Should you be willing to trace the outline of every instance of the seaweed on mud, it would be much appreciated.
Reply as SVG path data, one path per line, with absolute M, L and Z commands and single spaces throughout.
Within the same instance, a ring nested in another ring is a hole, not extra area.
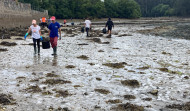
M 147 74 L 144 72 L 139 72 L 139 74 Z
M 10 105 L 17 104 L 13 101 L 15 101 L 11 95 L 1 94 L 0 95 L 0 104 L 5 105 Z
M 114 49 L 121 49 L 119 48 L 111 48 Z
M 171 74 L 175 74 L 182 75 L 184 73 L 177 71 L 172 71 L 167 68 L 158 68 L 159 70 L 163 72 L 167 72 Z
M 25 40 L 22 38 L 15 38 L 15 40 Z
M 77 85 L 72 86 L 75 88 L 81 87 L 83 86 Z
M 94 38 L 91 40 L 97 43 L 101 43 L 101 39 L 99 38 Z
M 189 76 L 186 76 L 183 78 L 188 79 L 189 79 Z
M 28 43 L 30 44 L 20 44 L 23 45 L 28 45 L 33 46 L 33 43 Z
M 141 67 L 137 68 L 137 69 L 142 70 L 146 70 L 150 68 L 150 66 L 145 66 Z
M 133 70 L 128 70 L 128 72 L 136 72 Z
M 90 58 L 85 55 L 80 55 L 82 56 L 77 57 L 78 59 L 87 60 Z
M 80 44 L 76 44 L 81 46 L 82 45 L 88 45 L 90 44 L 82 43 Z
M 52 73 L 48 73 L 47 72 L 46 77 L 58 77 L 60 76 Z
M 15 78 L 17 79 L 26 79 L 26 77 L 20 76 L 20 77 Z
M 92 66 L 96 64 L 93 63 L 87 63 Z
M 25 90 L 31 93 L 38 93 L 42 91 L 38 85 L 34 85 L 36 86 L 30 86 L 26 89 Z
M 127 100 L 135 99 L 137 98 L 133 95 L 124 95 L 124 98 Z
M 123 102 L 119 99 L 113 99 L 115 100 L 110 100 L 106 101 L 106 103 L 117 104 L 117 103 L 121 103 Z
M 60 79 L 48 79 L 45 81 L 41 83 L 46 84 L 53 85 L 58 84 L 64 84 L 71 83 L 71 81 L 64 80 Z
M 102 79 L 98 77 L 96 79 L 97 81 L 101 81 Z
M 49 91 L 46 91 L 42 92 L 42 95 L 52 95 L 53 93 Z
M 159 68 L 160 71 L 164 72 L 168 72 L 169 71 L 168 68 Z
M 152 101 L 152 98 L 144 98 L 141 100 L 148 101 Z
M 162 54 L 165 55 L 171 55 L 173 54 L 169 53 L 163 51 Z
M 99 50 L 98 52 L 105 52 L 103 50 Z
M 95 91 L 100 93 L 103 94 L 109 94 L 111 92 L 105 89 L 95 89 Z
M 63 98 L 73 95 L 71 94 L 67 91 L 68 90 L 62 91 L 64 90 L 59 90 L 55 92 L 59 94 L 56 95 L 56 97 L 65 97 Z
M 137 87 L 141 86 L 140 85 L 140 83 L 136 80 L 125 80 L 120 82 L 122 83 L 122 84 L 126 86 Z
M 120 68 L 124 68 L 126 64 L 127 66 L 127 63 L 123 62 L 119 62 L 121 63 L 106 63 L 102 65 L 106 66 L 119 69 Z
M 68 65 L 64 68 L 71 69 L 72 69 L 76 67 L 77 66 L 72 65 Z
M 0 43 L 0 45 L 7 46 L 16 46 L 18 44 L 14 42 L 11 42 L 13 43 L 4 41 Z
M 130 103 L 125 103 L 127 104 L 119 104 L 117 107 L 113 108 L 117 111 L 144 111 L 144 107 L 142 106 L 135 105 Z
M 29 81 L 31 82 L 39 82 L 39 77 L 38 79 L 33 79 Z
M 117 37 L 129 36 L 133 36 L 130 34 L 122 34 Z
M 102 42 L 102 44 L 110 44 L 110 42 Z
M 8 51 L 6 48 L 0 48 L 0 52 L 3 52 Z
M 190 102 L 186 102 L 188 103 L 180 104 L 167 105 L 166 108 L 175 109 L 189 111 L 190 109 Z

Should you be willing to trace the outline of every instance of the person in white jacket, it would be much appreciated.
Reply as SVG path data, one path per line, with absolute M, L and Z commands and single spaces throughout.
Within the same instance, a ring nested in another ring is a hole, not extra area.
M 87 18 L 84 23 L 86 23 L 84 25 L 86 29 L 87 37 L 89 36 L 89 31 L 91 27 L 91 21 Z

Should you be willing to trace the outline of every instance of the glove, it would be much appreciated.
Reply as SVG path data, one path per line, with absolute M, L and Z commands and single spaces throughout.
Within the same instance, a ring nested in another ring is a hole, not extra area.
M 40 37 L 43 42 L 43 39 L 41 35 Z
M 28 35 L 28 33 L 26 33 L 24 37 L 25 40 Z

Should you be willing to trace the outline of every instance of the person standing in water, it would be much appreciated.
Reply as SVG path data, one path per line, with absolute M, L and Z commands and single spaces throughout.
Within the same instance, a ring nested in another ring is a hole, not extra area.
M 60 25 L 57 21 L 56 23 L 56 19 L 55 16 L 52 16 L 51 18 L 52 22 L 49 26 L 48 29 L 49 27 L 49 32 L 50 42 L 53 49 L 53 54 L 52 55 L 56 56 L 57 54 L 57 43 L 59 35 L 58 37 L 58 31 L 60 35 L 60 41 L 61 39 L 61 32 Z
M 31 36 L 33 39 L 34 50 L 34 54 L 37 54 L 36 44 L 37 42 L 38 51 L 38 55 L 40 55 L 40 39 L 43 40 L 42 36 L 41 35 L 41 29 L 39 25 L 38 27 L 36 20 L 32 20 L 32 24 L 25 35 L 24 39 L 26 40 L 27 37 L 30 32 L 32 32 L 32 36 Z
M 84 23 L 86 23 L 84 25 L 86 29 L 87 37 L 89 36 L 89 31 L 91 27 L 91 21 L 87 18 Z
M 107 36 L 111 37 L 112 26 L 114 29 L 114 24 L 111 19 L 112 18 L 108 18 L 108 20 L 106 24 L 105 28 L 108 27 L 108 33 L 109 35 Z

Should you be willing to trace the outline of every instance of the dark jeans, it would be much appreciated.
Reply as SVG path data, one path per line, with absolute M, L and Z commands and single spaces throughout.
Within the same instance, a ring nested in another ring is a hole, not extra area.
M 35 52 L 36 50 L 36 43 L 37 41 L 38 53 L 40 53 L 40 39 L 34 39 L 33 37 L 34 50 Z
M 87 36 L 89 36 L 89 28 L 86 28 Z

